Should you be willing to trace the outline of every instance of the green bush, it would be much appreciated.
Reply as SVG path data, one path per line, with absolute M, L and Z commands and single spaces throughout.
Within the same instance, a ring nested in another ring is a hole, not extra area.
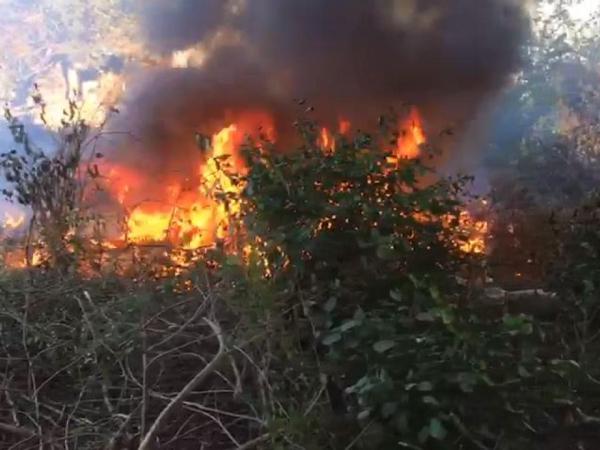
M 507 315 L 485 316 L 467 301 L 469 289 L 457 282 L 457 277 L 472 260 L 459 250 L 458 218 L 466 180 L 441 180 L 424 186 L 419 180 L 429 170 L 419 161 L 390 162 L 381 147 L 386 137 L 360 134 L 351 139 L 338 138 L 335 152 L 325 155 L 315 143 L 315 126 L 303 123 L 299 128 L 305 139 L 300 151 L 285 153 L 246 148 L 250 170 L 243 200 L 244 221 L 251 239 L 262 243 L 261 250 L 270 268 L 270 284 L 286 291 L 291 308 L 298 304 L 309 319 L 318 350 L 324 359 L 320 369 L 334 385 L 344 390 L 344 395 L 330 397 L 333 409 L 363 426 L 359 438 L 369 448 L 462 446 L 466 448 L 521 448 L 560 422 L 558 404 L 577 400 L 573 387 L 579 378 L 561 356 L 560 333 L 553 332 L 552 327 L 528 317 Z
M 242 226 L 230 234 L 240 239 L 212 249 L 185 273 L 157 281 L 151 264 L 131 267 L 132 277 L 106 275 L 89 281 L 74 273 L 37 270 L 3 274 L 0 283 L 1 378 L 8 396 L 0 400 L 7 415 L 0 420 L 7 443 L 28 446 L 56 440 L 71 448 L 119 448 L 121 441 L 135 447 L 158 419 L 161 425 L 152 437 L 181 449 L 196 448 L 199 440 L 219 450 L 251 443 L 257 448 L 289 449 L 491 448 L 510 449 L 530 448 L 557 433 L 591 427 L 597 433 L 599 369 L 594 357 L 597 347 L 598 240 L 597 203 L 592 202 L 557 231 L 556 287 L 564 310 L 551 322 L 485 307 L 479 288 L 467 275 L 483 263 L 484 255 L 464 254 L 459 247 L 466 237 L 459 224 L 469 179 L 436 179 L 426 165 L 429 149 L 423 148 L 423 160 L 393 161 L 384 150 L 390 138 L 384 131 L 377 135 L 338 136 L 334 153 L 324 153 L 316 143 L 317 126 L 309 122 L 300 122 L 301 148 L 283 153 L 264 142 L 244 146 L 249 172 L 233 181 L 245 185 L 240 197 Z M 188 392 L 172 415 L 159 419 L 179 392 L 217 356 L 219 363 L 195 390 Z M 209 328 L 203 316 L 220 325 L 222 336 Z M 230 193 L 220 201 L 232 201 Z

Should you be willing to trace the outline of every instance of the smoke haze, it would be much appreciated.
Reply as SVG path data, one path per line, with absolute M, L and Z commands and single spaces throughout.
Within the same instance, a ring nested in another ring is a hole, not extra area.
M 272 111 L 278 130 L 286 130 L 297 111 L 293 98 L 305 98 L 316 107 L 317 117 L 328 125 L 343 117 L 360 127 L 370 127 L 381 112 L 404 102 L 419 105 L 429 129 L 438 130 L 454 124 L 459 135 L 475 117 L 480 107 L 496 93 L 519 67 L 521 46 L 528 37 L 529 23 L 523 2 L 511 0 L 310 0 L 144 0 L 140 6 L 145 40 L 152 49 L 164 54 L 194 46 L 204 51 L 197 67 L 157 70 L 145 74 L 141 83 L 126 99 L 124 122 L 134 125 L 134 131 L 149 139 L 144 151 L 154 154 L 153 162 L 160 168 L 180 168 L 189 149 L 181 142 L 192 142 L 194 132 L 201 126 L 211 133 L 230 116 L 247 109 Z

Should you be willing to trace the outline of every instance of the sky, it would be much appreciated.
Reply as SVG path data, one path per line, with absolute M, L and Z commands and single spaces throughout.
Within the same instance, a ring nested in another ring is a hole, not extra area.
M 591 17 L 594 12 L 597 12 L 600 7 L 600 0 L 584 0 L 579 4 L 575 5 L 571 7 L 571 13 L 574 19 L 580 21 L 586 21 Z

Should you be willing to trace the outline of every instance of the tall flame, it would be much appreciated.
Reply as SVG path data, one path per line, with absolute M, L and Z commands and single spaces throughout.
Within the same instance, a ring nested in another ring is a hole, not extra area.
M 414 159 L 420 157 L 421 147 L 426 141 L 425 133 L 423 129 L 421 116 L 417 108 L 412 107 L 407 118 L 399 124 L 399 136 L 397 140 L 396 152 L 395 156 L 400 159 Z
M 212 136 L 211 154 L 203 161 L 198 170 L 199 185 L 193 191 L 185 191 L 180 183 L 171 185 L 166 188 L 166 202 L 147 202 L 139 205 L 130 212 L 126 225 L 127 231 L 126 240 L 136 244 L 167 241 L 186 249 L 194 249 L 214 243 L 216 239 L 224 238 L 227 233 L 230 216 L 239 213 L 239 206 L 235 201 L 224 202 L 215 200 L 212 195 L 218 192 L 223 196 L 238 193 L 241 188 L 232 181 L 230 174 L 239 175 L 245 173 L 244 163 L 236 152 L 244 136 L 243 132 L 236 124 L 224 128 Z

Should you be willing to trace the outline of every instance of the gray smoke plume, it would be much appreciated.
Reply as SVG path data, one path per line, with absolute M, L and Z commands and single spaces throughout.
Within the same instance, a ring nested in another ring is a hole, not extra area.
M 140 3 L 145 39 L 150 47 L 165 54 L 208 41 L 222 31 L 237 37 L 210 51 L 203 64 L 197 68 L 160 70 L 146 75 L 144 81 L 126 101 L 126 119 L 135 118 L 139 133 L 150 138 L 154 164 L 160 169 L 185 165 L 187 148 L 174 144 L 186 139 L 191 142 L 198 127 L 209 127 L 237 111 L 250 108 L 262 108 L 272 112 L 283 130 L 297 111 L 293 98 L 306 98 L 324 123 L 335 122 L 342 116 L 361 128 L 371 126 L 380 113 L 405 102 L 419 106 L 430 129 L 442 129 L 452 123 L 461 131 L 475 116 L 479 107 L 505 84 L 509 76 L 519 67 L 521 48 L 529 33 L 529 21 L 522 1 L 514 0 L 148 0 Z
M 245 45 L 239 50 L 256 54 L 256 63 L 273 79 L 285 81 L 289 95 L 309 97 L 313 102 L 323 100 L 347 103 L 356 108 L 356 98 L 368 98 L 378 102 L 391 103 L 399 100 L 416 101 L 457 92 L 486 92 L 499 86 L 518 65 L 521 44 L 527 33 L 527 22 L 523 6 L 513 0 L 366 0 L 169 0 L 144 1 L 147 39 L 154 48 L 164 51 L 180 49 L 202 41 L 224 25 L 241 32 Z

